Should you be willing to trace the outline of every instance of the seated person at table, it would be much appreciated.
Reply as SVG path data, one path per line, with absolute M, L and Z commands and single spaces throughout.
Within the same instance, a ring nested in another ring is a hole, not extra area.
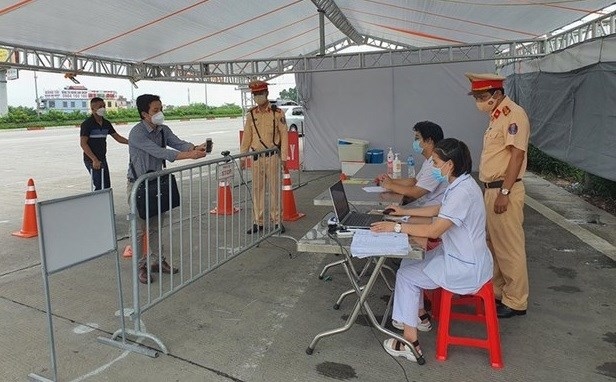
M 445 182 L 438 182 L 432 177 L 431 172 L 434 167 L 433 162 L 431 157 L 436 144 L 443 139 L 443 132 L 441 128 L 438 124 L 428 121 L 425 121 L 416 123 L 413 128 L 414 132 L 413 148 L 414 152 L 424 155 L 425 159 L 419 171 L 414 178 L 396 179 L 392 179 L 388 174 L 382 174 L 377 178 L 379 185 L 388 190 L 399 194 L 404 195 L 403 204 L 411 204 L 416 207 L 428 205 L 440 204 L 443 194 L 447 186 Z
M 418 208 L 414 210 L 422 216 L 436 216 L 430 224 L 402 224 L 391 222 L 378 222 L 373 224 L 371 230 L 378 232 L 402 232 L 414 237 L 442 239 L 441 250 L 422 260 L 403 259 L 396 277 L 392 318 L 404 324 L 403 337 L 411 343 L 420 355 L 417 327 L 419 322 L 417 314 L 423 289 L 435 289 L 441 287 L 457 294 L 468 294 L 476 292 L 492 277 L 493 271 L 492 257 L 486 242 L 486 217 L 481 189 L 471 176 L 472 160 L 467 146 L 459 140 L 449 138 L 443 140 L 436 145 L 433 155 L 434 165 L 433 176 L 440 180 L 446 179 L 448 184 L 441 205 Z M 396 339 L 390 338 L 384 342 L 385 349 L 390 355 L 403 357 L 416 362 L 413 352 Z

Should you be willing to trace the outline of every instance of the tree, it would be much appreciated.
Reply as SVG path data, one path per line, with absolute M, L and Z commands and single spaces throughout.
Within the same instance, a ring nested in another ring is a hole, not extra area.
M 282 90 L 280 93 L 280 98 L 283 99 L 287 99 L 299 102 L 299 101 L 296 88 L 290 88 L 287 90 Z

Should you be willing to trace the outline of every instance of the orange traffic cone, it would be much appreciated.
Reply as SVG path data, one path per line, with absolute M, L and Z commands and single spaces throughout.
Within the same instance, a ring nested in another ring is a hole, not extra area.
M 28 181 L 25 202 L 22 227 L 20 231 L 11 233 L 12 235 L 21 237 L 28 238 L 34 237 L 38 235 L 36 212 L 35 206 L 37 199 L 37 195 L 36 193 L 33 179 L 29 179 Z
M 124 250 L 122 256 L 125 258 L 131 258 L 133 254 L 132 247 L 131 245 L 127 245 Z
M 132 247 L 131 245 L 127 245 L 124 250 L 122 256 L 126 258 L 131 258 L 133 254 Z M 146 234 L 143 238 L 142 249 L 142 253 L 144 254 L 148 253 L 148 235 Z
M 282 205 L 283 215 L 282 217 L 284 221 L 294 221 L 299 219 L 305 216 L 305 214 L 297 212 L 292 186 L 291 177 L 287 169 L 285 167 L 283 176 L 282 197 Z
M 230 215 L 239 212 L 239 208 L 233 206 L 233 202 L 231 188 L 229 184 L 225 181 L 220 181 L 219 184 L 217 196 L 217 207 L 210 211 L 211 214 L 222 215 Z

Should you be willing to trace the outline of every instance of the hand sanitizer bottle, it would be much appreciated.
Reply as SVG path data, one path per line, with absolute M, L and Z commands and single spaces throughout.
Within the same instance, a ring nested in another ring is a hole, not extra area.
M 388 174 L 392 174 L 393 172 L 393 168 L 394 154 L 392 149 L 390 146 L 387 156 L 387 172 Z
M 396 178 L 400 178 L 401 176 L 401 162 L 399 158 L 399 153 L 395 153 L 395 157 L 393 163 L 393 177 Z
M 413 156 L 412 154 L 407 157 L 407 164 L 408 178 L 413 178 L 416 176 L 415 167 L 415 161 Z

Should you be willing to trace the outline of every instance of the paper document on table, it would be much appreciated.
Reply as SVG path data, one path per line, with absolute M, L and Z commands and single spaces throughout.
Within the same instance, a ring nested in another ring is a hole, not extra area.
M 366 185 L 371 183 L 375 180 L 371 179 L 357 178 L 350 178 L 352 179 L 343 180 L 343 184 L 349 184 Z
M 408 255 L 410 248 L 408 235 L 402 233 L 384 232 L 379 233 L 366 230 L 357 230 L 354 234 L 350 249 L 353 257 L 362 258 L 376 256 L 404 256 Z
M 385 192 L 388 190 L 384 188 L 379 186 L 367 186 L 369 187 L 365 187 L 361 188 L 366 192 L 371 193 L 380 193 Z

